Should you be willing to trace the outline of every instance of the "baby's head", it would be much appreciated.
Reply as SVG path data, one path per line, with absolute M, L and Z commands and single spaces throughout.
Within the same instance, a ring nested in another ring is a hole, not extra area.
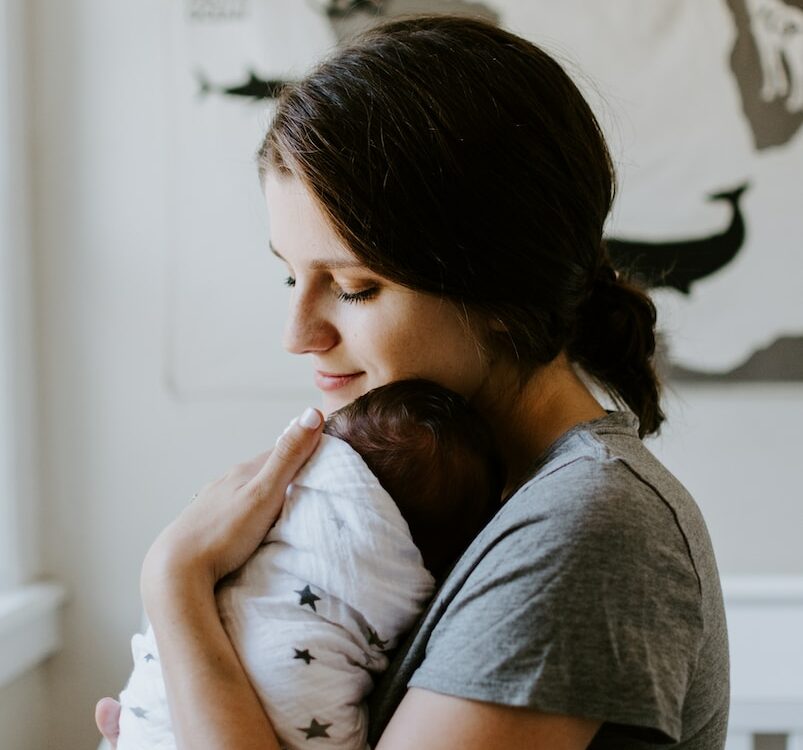
M 324 432 L 348 442 L 358 453 L 396 503 L 408 524 L 413 540 L 421 552 L 426 567 L 438 580 L 500 506 L 505 474 L 490 429 L 463 397 L 427 380 L 404 380 L 376 388 L 331 414 L 325 423 Z

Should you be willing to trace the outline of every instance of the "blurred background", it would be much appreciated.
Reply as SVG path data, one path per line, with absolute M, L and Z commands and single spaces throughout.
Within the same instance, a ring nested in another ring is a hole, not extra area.
M 803 2 L 788 0 L 553 0 L 465 2 L 258 0 L 0 0 L 0 747 L 6 750 L 78 750 L 98 746 L 92 713 L 98 698 L 119 693 L 131 668 L 129 637 L 140 628 L 139 565 L 152 539 L 198 488 L 237 462 L 264 450 L 292 417 L 317 400 L 308 368 L 280 351 L 279 338 L 286 301 L 282 267 L 267 252 L 268 224 L 252 159 L 278 87 L 356 30 L 396 14 L 425 10 L 469 13 L 488 18 L 543 45 L 563 62 L 588 96 L 610 140 L 621 184 L 608 231 L 613 257 L 637 266 L 659 307 L 668 425 L 649 445 L 694 494 L 706 517 L 725 582 L 734 659 L 734 720 L 729 749 L 803 747 L 803 237 Z

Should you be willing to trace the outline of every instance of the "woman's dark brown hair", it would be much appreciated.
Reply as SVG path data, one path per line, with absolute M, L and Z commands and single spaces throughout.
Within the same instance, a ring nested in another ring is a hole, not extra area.
M 271 169 L 301 177 L 318 200 L 340 238 L 371 270 L 404 286 L 444 296 L 495 321 L 498 341 L 518 360 L 522 380 L 564 351 L 616 399 L 627 404 L 639 418 L 641 435 L 656 432 L 663 419 L 653 364 L 655 309 L 648 297 L 613 271 L 601 234 L 613 198 L 614 176 L 610 156 L 596 118 L 573 82 L 556 61 L 532 43 L 483 21 L 453 16 L 420 16 L 392 21 L 367 32 L 283 91 L 270 127 L 257 154 L 261 181 Z

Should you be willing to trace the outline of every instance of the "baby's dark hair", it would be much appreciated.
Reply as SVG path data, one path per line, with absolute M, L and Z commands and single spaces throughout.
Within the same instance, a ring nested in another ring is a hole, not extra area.
M 347 442 L 357 451 L 399 508 L 409 527 L 413 540 L 421 552 L 426 568 L 439 580 L 500 506 L 505 474 L 490 428 L 461 395 L 427 380 L 411 379 L 392 383 L 376 388 L 331 414 L 326 421 L 324 432 Z

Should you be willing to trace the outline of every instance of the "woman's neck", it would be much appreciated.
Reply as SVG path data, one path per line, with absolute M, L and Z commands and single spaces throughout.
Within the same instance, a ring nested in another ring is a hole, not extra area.
M 507 497 L 525 480 L 536 459 L 553 443 L 575 425 L 604 416 L 606 412 L 576 373 L 566 357 L 562 353 L 552 362 L 538 369 L 519 391 L 517 373 L 509 371 L 491 378 L 485 391 L 487 398 L 479 397 L 476 406 L 490 423 L 507 469 L 507 480 L 503 497 Z

